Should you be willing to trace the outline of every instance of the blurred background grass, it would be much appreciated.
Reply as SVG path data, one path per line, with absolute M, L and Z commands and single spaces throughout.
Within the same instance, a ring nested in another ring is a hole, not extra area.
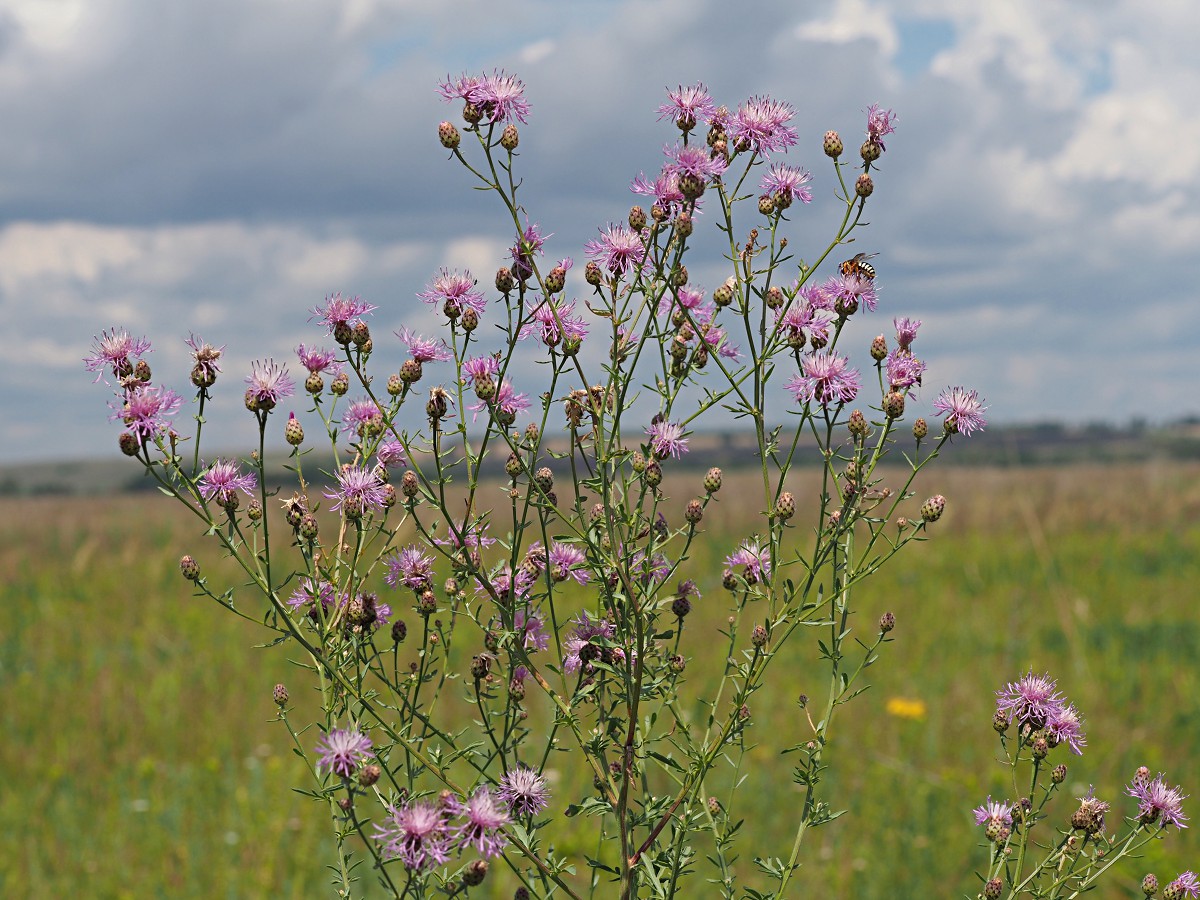
M 1070 757 L 1067 787 L 1080 795 L 1091 785 L 1120 812 L 1130 809 L 1120 793 L 1139 764 L 1199 797 L 1200 704 L 1196 658 L 1200 642 L 1200 463 L 1162 463 L 1034 468 L 952 468 L 927 478 L 926 491 L 946 494 L 949 508 L 928 542 L 910 548 L 855 595 L 857 633 L 869 638 L 882 611 L 892 610 L 899 623 L 880 663 L 867 672 L 876 686 L 843 710 L 835 726 L 824 795 L 849 814 L 809 835 L 794 893 L 857 898 L 962 896 L 978 889 L 972 873 L 985 859 L 969 811 L 989 795 L 1008 796 L 990 723 L 996 688 L 1030 670 L 1050 673 L 1085 714 L 1089 745 L 1083 758 Z M 288 683 L 299 722 L 315 701 L 282 652 L 252 649 L 266 633 L 195 596 L 177 572 L 178 557 L 190 551 L 215 585 L 241 583 L 197 523 L 163 497 L 143 496 L 0 499 L 0 724 L 0 762 L 7 777 L 0 795 L 0 888 L 5 896 L 331 897 L 326 866 L 334 861 L 327 812 L 291 789 L 309 785 L 270 700 L 274 683 Z M 721 671 L 724 650 L 715 633 L 728 614 L 720 584 L 720 559 L 753 530 L 756 510 L 736 502 L 755 493 L 728 472 L 719 510 L 711 511 L 692 571 L 705 593 L 684 631 L 689 680 L 706 685 Z M 789 776 L 794 761 L 762 746 L 751 749 L 739 800 L 747 822 L 738 869 L 749 873 L 754 854 L 787 856 L 798 793 Z M 750 740 L 769 737 L 773 748 L 805 737 L 795 696 L 824 697 L 811 634 L 781 650 L 769 684 L 753 700 Z M 1121 867 L 1096 898 L 1134 897 L 1145 870 L 1167 879 L 1196 864 L 1197 841 L 1191 829 L 1153 846 L 1144 860 Z M 577 820 L 557 849 L 578 858 L 595 850 L 590 822 Z M 793 487 L 802 510 L 815 489 L 811 474 L 801 473 Z M 680 511 L 702 476 L 671 490 Z M 573 799 L 561 783 L 552 813 Z M 1065 797 L 1055 808 L 1065 819 L 1075 807 Z M 361 892 L 378 896 L 365 869 Z

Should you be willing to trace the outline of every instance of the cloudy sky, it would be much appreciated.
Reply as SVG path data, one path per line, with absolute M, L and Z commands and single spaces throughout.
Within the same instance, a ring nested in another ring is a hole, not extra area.
M 152 339 L 155 376 L 184 389 L 189 331 L 227 347 L 223 398 L 212 418 L 237 420 L 220 438 L 240 442 L 250 422 L 240 402 L 240 380 L 256 357 L 290 358 L 296 343 L 321 339 L 307 322 L 309 310 L 337 290 L 377 304 L 376 345 L 403 324 L 429 333 L 436 320 L 414 297 L 441 265 L 469 268 L 486 284 L 512 241 L 495 209 L 437 143 L 436 123 L 458 115 L 434 93 L 444 76 L 503 68 L 524 78 L 534 115 L 520 133 L 525 205 L 551 238 L 548 256 L 583 258 L 582 243 L 630 208 L 629 183 L 638 172 L 656 173 L 675 134 L 655 117 L 666 87 L 701 81 L 728 106 L 765 93 L 795 104 L 800 141 L 786 160 L 814 171 L 814 203 L 793 213 L 792 242 L 799 256 L 819 254 L 835 223 L 834 179 L 819 146 L 825 129 L 838 128 L 856 148 L 871 102 L 896 110 L 899 130 L 889 140 L 861 248 L 874 250 L 884 304 L 864 330 L 890 332 L 893 315 L 919 316 L 928 387 L 960 383 L 981 389 L 993 421 L 1159 421 L 1200 412 L 1192 377 L 1200 320 L 1196 296 L 1200 200 L 1200 69 L 1194 61 L 1200 9 L 1194 0 L 1009 0 L 999 3 L 923 0 L 758 3 L 749 16 L 713 0 L 457 2 L 438 0 L 0 0 L 0 372 L 4 377 L 0 461 L 115 455 L 116 426 L 106 421 L 108 392 L 81 369 L 94 335 L 115 324 Z M 693 266 L 693 283 L 712 289 L 719 270 Z

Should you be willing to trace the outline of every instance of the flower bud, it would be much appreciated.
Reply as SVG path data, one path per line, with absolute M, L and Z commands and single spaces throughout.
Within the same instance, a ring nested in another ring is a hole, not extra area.
M 684 515 L 685 521 L 693 525 L 697 524 L 703 519 L 703 507 L 700 499 L 693 499 L 687 504 Z
M 519 134 L 517 128 L 511 123 L 506 125 L 501 134 L 500 141 L 500 145 L 506 150 L 510 152 L 514 151 L 517 147 L 519 143 Z
M 369 327 L 366 322 L 360 321 L 354 325 L 352 332 L 352 339 L 354 344 L 361 349 L 365 349 L 370 342 L 371 338 Z
M 470 887 L 477 886 L 483 882 L 488 871 L 489 863 L 484 859 L 476 859 L 467 865 L 461 877 L 462 883 L 465 887 Z
M 754 647 L 760 649 L 766 645 L 768 641 L 768 633 L 765 627 L 761 624 L 756 624 L 753 628 L 751 636 L 751 642 Z
M 324 387 L 324 382 L 322 376 L 318 373 L 314 372 L 309 374 L 305 381 L 305 389 L 309 394 L 316 395 L 320 393 Z
M 675 228 L 676 232 L 680 237 L 687 238 L 693 233 L 694 227 L 692 216 L 686 212 L 681 212 L 676 216 L 675 223 Z
M 179 562 L 181 573 L 185 579 L 194 582 L 198 582 L 200 578 L 200 569 L 195 559 L 190 555 L 184 555 Z
M 639 232 L 647 226 L 647 215 L 645 209 L 635 204 L 630 210 L 628 217 L 628 223 L 631 229 Z
M 773 196 L 769 194 L 763 194 L 758 199 L 758 210 L 763 215 L 768 216 L 775 210 L 775 204 Z
M 983 893 L 985 900 L 995 900 L 1000 897 L 1003 891 L 1003 881 L 998 878 L 994 878 L 987 881 L 984 886 Z
M 312 541 L 316 539 L 319 533 L 319 525 L 317 519 L 311 513 L 307 513 L 301 518 L 297 532 L 307 541 Z
M 371 763 L 363 766 L 358 772 L 357 779 L 359 784 L 364 787 L 370 787 L 378 781 L 382 774 L 382 768 L 377 764 Z
M 654 488 L 660 485 L 662 481 L 662 470 L 659 462 L 655 459 L 650 459 L 646 464 L 644 475 L 645 481 L 649 487 Z
M 1143 878 L 1141 884 L 1141 889 L 1144 895 L 1148 897 L 1153 896 L 1159 890 L 1159 882 L 1156 876 L 1152 873 L 1148 873 Z
M 860 155 L 865 162 L 869 163 L 873 162 L 879 158 L 882 152 L 880 146 L 875 142 L 871 140 L 867 140 L 860 148 Z
M 885 634 L 890 632 L 894 629 L 896 622 L 895 615 L 890 611 L 883 613 L 879 621 L 879 628 L 880 632 Z
M 535 483 L 541 491 L 546 492 L 552 490 L 554 483 L 554 479 L 552 471 L 547 467 L 541 467 L 534 473 L 534 479 Z
M 714 290 L 712 299 L 715 305 L 719 307 L 724 307 L 729 305 L 732 301 L 736 283 L 732 278 L 728 278 L 721 286 Z
M 889 391 L 885 396 L 882 404 L 885 415 L 890 419 L 897 419 L 903 416 L 905 409 L 905 396 L 902 392 L 896 391 Z
M 556 293 L 563 290 L 565 286 L 566 269 L 563 266 L 559 265 L 552 268 L 544 280 L 544 288 L 547 293 Z
M 716 467 L 712 467 L 707 471 L 704 481 L 704 486 L 707 493 L 712 494 L 718 492 L 722 485 L 722 472 L 720 468 Z
M 777 286 L 772 286 L 767 291 L 764 297 L 766 305 L 769 309 L 776 310 L 780 308 L 784 304 L 785 296 L 782 290 Z
M 461 136 L 457 128 L 451 122 L 444 121 L 439 124 L 438 129 L 439 140 L 443 146 L 448 149 L 454 149 L 458 147 L 461 141 Z
M 1055 784 L 1062 784 L 1065 780 L 1067 773 L 1067 766 L 1064 764 L 1059 764 L 1052 769 L 1051 774 L 1051 781 Z
M 882 361 L 888 356 L 888 349 L 886 340 L 883 334 L 879 334 L 872 342 L 870 348 L 870 354 L 873 359 L 878 362 Z
M 943 495 L 935 495 L 925 501 L 921 508 L 922 518 L 928 523 L 936 522 L 941 518 L 947 501 Z
M 119 448 L 124 455 L 129 456 L 135 456 L 141 450 L 142 443 L 138 436 L 132 432 L 128 431 L 124 431 L 119 435 L 118 442 Z
M 916 440 L 921 440 L 928 434 L 928 427 L 925 419 L 922 417 L 916 419 L 913 424 L 913 435 Z
M 511 270 L 506 267 L 502 267 L 497 270 L 495 281 L 496 289 L 505 294 L 509 293 L 513 290 L 515 283 Z
M 289 414 L 289 419 L 285 427 L 285 439 L 287 443 L 293 446 L 299 446 L 304 441 L 304 431 L 302 425 L 296 418 L 294 412 Z
M 590 286 L 597 287 L 602 283 L 603 279 L 602 272 L 598 264 L 593 261 L 589 261 L 585 267 L 585 280 Z
M 401 620 L 397 620 L 392 623 L 391 630 L 391 634 L 392 640 L 396 643 L 401 643 L 407 638 L 407 624 Z
M 847 426 L 850 434 L 856 437 L 865 437 L 869 430 L 867 421 L 861 411 L 856 409 L 851 414 Z
M 667 662 L 669 671 L 674 674 L 680 674 L 686 669 L 686 659 L 681 655 L 676 654 L 669 657 Z
M 837 131 L 831 130 L 825 133 L 823 144 L 823 149 L 826 155 L 833 159 L 839 158 L 844 149 L 844 144 Z
M 873 192 L 873 181 L 871 177 L 864 172 L 856 179 L 855 188 L 855 192 L 858 197 L 864 199 L 870 196 Z
M 401 481 L 401 491 L 404 496 L 410 500 L 415 498 L 418 494 L 420 489 L 418 475 L 412 470 L 406 470 L 402 476 Z
M 330 391 L 336 396 L 344 396 L 347 392 L 349 388 L 349 377 L 344 371 L 335 376 L 330 385 Z
M 793 517 L 796 508 L 795 499 L 791 492 L 785 491 L 780 494 L 776 503 L 775 510 L 775 516 L 781 520 L 786 521 Z
M 274 687 L 272 693 L 273 699 L 276 705 L 282 708 L 286 706 L 289 700 L 289 694 L 285 685 L 281 683 L 277 683 Z

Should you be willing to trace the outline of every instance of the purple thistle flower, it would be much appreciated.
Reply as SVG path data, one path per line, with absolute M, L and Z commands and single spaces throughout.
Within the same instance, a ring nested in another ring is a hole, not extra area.
M 491 122 L 506 122 L 514 119 L 525 124 L 532 107 L 524 97 L 524 85 L 521 80 L 500 70 L 495 70 L 491 75 L 477 76 L 462 75 L 455 81 L 447 80 L 439 84 L 439 92 L 446 101 L 461 99 L 473 105 Z
M 901 350 L 908 350 L 911 344 L 915 339 L 917 331 L 922 323 L 921 320 L 917 320 L 906 317 L 899 317 L 894 319 L 893 323 L 896 329 L 896 336 L 898 344 Z
M 960 433 L 967 437 L 977 430 L 982 430 L 987 423 L 982 414 L 987 407 L 983 406 L 977 391 L 958 386 L 943 390 L 935 400 L 933 406 L 939 414 L 948 414 L 945 420 L 946 428 L 949 433 Z
M 500 361 L 495 355 L 490 354 L 482 356 L 469 358 L 463 365 L 462 370 L 464 377 L 469 384 L 476 386 L 492 382 L 498 374 L 500 369 Z
M 288 606 L 295 611 L 303 609 L 307 612 L 315 612 L 318 600 L 324 609 L 328 610 L 333 603 L 335 595 L 334 586 L 324 581 L 315 582 L 310 578 L 305 577 L 301 579 L 297 587 L 286 601 Z
M 677 144 L 673 147 L 663 148 L 670 161 L 665 168 L 682 176 L 690 176 L 704 183 L 721 176 L 728 166 L 724 158 L 711 156 L 707 148 L 703 146 Z
M 1165 887 L 1163 893 L 1164 898 L 1172 895 L 1167 892 L 1172 892 L 1175 898 L 1187 897 L 1192 898 L 1200 898 L 1200 882 L 1195 873 L 1189 870 L 1182 873 Z
M 342 415 L 341 428 L 343 432 L 357 432 L 361 437 L 372 429 L 382 427 L 383 414 L 376 403 L 368 398 L 352 401 Z
M 94 338 L 92 353 L 83 360 L 86 371 L 98 373 L 93 383 L 102 380 L 105 369 L 109 369 L 118 380 L 132 373 L 134 366 L 134 359 L 152 351 L 149 340 L 145 338 L 132 338 L 126 330 L 113 328 Z
M 533 264 L 535 256 L 542 255 L 545 241 L 550 235 L 542 236 L 538 223 L 530 223 L 518 236 L 517 241 L 511 250 L 511 256 L 513 261 L 512 272 L 521 281 L 527 280 L 533 273 Z
M 412 358 L 419 363 L 435 361 L 447 361 L 452 359 L 452 353 L 442 340 L 426 338 L 403 327 L 400 331 L 394 332 L 401 342 L 406 345 Z
M 425 303 L 442 308 L 450 308 L 455 316 L 461 315 L 465 308 L 470 308 L 480 315 L 486 310 L 487 302 L 482 293 L 476 289 L 476 283 L 468 270 L 461 274 L 442 268 L 425 290 L 416 295 Z
M 867 137 L 870 142 L 876 144 L 881 150 L 887 150 L 882 137 L 894 132 L 897 116 L 890 110 L 882 110 L 878 104 L 872 104 L 867 111 Z
M 376 311 L 377 307 L 362 300 L 358 296 L 345 298 L 339 292 L 327 297 L 325 306 L 313 308 L 311 319 L 315 319 L 324 323 L 327 327 L 328 333 L 332 335 L 338 326 L 348 326 L 352 327 L 361 321 L 361 317 Z
M 507 563 L 488 577 L 486 584 L 482 578 L 476 578 L 476 589 L 480 594 L 491 596 L 493 592 L 500 602 L 506 604 L 525 599 L 537 576 L 524 567 L 519 567 L 515 573 Z
M 989 796 L 986 803 L 973 810 L 976 825 L 986 825 L 990 823 L 994 823 L 1008 826 L 1012 826 L 1012 817 L 1013 805 L 994 801 Z
M 167 430 L 169 425 L 165 418 L 173 415 L 179 410 L 183 399 L 171 389 L 158 387 L 145 387 L 126 393 L 124 406 L 113 414 L 109 419 L 123 421 L 128 430 L 143 440 L 148 440 Z
M 658 109 L 658 120 L 671 119 L 683 131 L 690 131 L 699 122 L 708 122 L 717 109 L 703 82 L 699 82 L 695 85 L 686 87 L 680 86 L 674 90 L 668 89 L 667 94 L 670 102 L 660 105 Z
M 1187 796 L 1182 794 L 1179 785 L 1171 789 L 1164 780 L 1162 772 L 1155 779 L 1135 778 L 1127 788 L 1127 793 L 1139 802 L 1139 819 L 1148 825 L 1158 821 L 1164 827 L 1172 824 L 1178 829 L 1186 828 L 1188 819 L 1182 812 L 1182 802 Z
M 768 97 L 754 97 L 741 104 L 728 126 L 727 131 L 734 147 L 739 151 L 746 149 L 765 156 L 785 150 L 797 142 L 797 131 L 788 124 L 796 110 L 788 103 L 774 100 Z
M 1082 730 L 1082 716 L 1073 704 L 1064 704 L 1051 711 L 1045 725 L 1047 738 L 1051 746 L 1062 744 L 1067 744 L 1075 755 L 1082 755 L 1082 749 L 1086 744 L 1086 738 Z
M 741 567 L 743 575 L 748 584 L 754 584 L 769 579 L 771 574 L 771 566 L 769 549 L 760 545 L 757 539 L 745 539 L 736 551 L 725 559 L 726 573 L 732 573 L 735 568 Z
M 1010 723 L 1016 722 L 1022 730 L 1038 730 L 1045 727 L 1051 716 L 1065 705 L 1063 695 L 1057 691 L 1057 683 L 1047 675 L 1035 676 L 1030 672 L 1017 682 L 1011 683 L 996 692 L 997 700 L 997 715 L 1003 715 Z
M 226 345 L 216 348 L 192 334 L 185 342 L 191 349 L 194 362 L 194 379 L 198 377 L 209 384 L 215 381 L 217 376 L 221 371 L 218 361 Z
M 376 450 L 377 463 L 385 469 L 389 469 L 398 466 L 407 466 L 403 445 L 398 441 L 390 440 L 382 443 Z
M 615 632 L 615 626 L 610 622 L 604 619 L 592 620 L 586 611 L 582 611 L 575 620 L 576 626 L 570 637 L 565 640 L 563 645 L 566 652 L 563 661 L 563 668 L 566 673 L 572 674 L 580 670 L 582 664 L 580 653 L 590 642 L 593 637 L 599 637 L 608 640 L 612 638 Z
M 646 250 L 640 234 L 625 226 L 611 224 L 601 231 L 601 238 L 585 242 L 585 254 L 612 275 L 620 278 L 633 269 L 642 269 L 646 263 Z
M 575 301 L 556 304 L 546 299 L 534 309 L 531 321 L 521 328 L 517 338 L 522 339 L 536 331 L 540 341 L 549 347 L 557 346 L 565 342 L 583 341 L 588 332 L 587 322 L 580 317 L 573 316 Z
M 827 351 L 819 351 L 803 357 L 801 362 L 802 374 L 795 375 L 783 386 L 794 393 L 797 403 L 815 400 L 824 406 L 834 403 L 844 403 L 853 401 L 860 387 L 858 370 L 848 368 L 848 360 Z
M 653 454 L 661 460 L 669 456 L 678 458 L 688 450 L 687 446 L 688 440 L 684 436 L 684 426 L 680 423 L 673 423 L 663 420 L 653 424 L 645 429 L 645 433 L 651 437 L 650 444 Z
M 414 872 L 431 870 L 449 861 L 451 846 L 444 811 L 436 804 L 425 802 L 411 802 L 398 807 L 388 806 L 389 816 L 383 825 L 376 825 L 375 837 L 383 844 L 382 854 L 386 859 L 399 858 L 407 870 Z
M 521 636 L 522 644 L 526 652 L 545 651 L 549 645 L 549 636 L 546 631 L 544 622 L 540 616 L 528 613 L 523 609 L 517 609 L 514 614 L 514 631 Z
M 655 203 L 670 213 L 684 202 L 685 198 L 679 184 L 679 172 L 668 165 L 660 173 L 653 182 L 648 181 L 644 174 L 640 173 L 631 184 L 630 188 L 633 193 L 645 196 L 654 197 Z M 701 201 L 697 199 L 697 210 Z
M 302 343 L 295 349 L 301 364 L 310 374 L 320 374 L 329 372 L 336 376 L 341 373 L 344 367 L 344 363 L 338 360 L 335 351 L 316 347 L 308 348 Z
M 347 517 L 356 518 L 360 517 L 369 509 L 383 509 L 386 495 L 383 484 L 373 470 L 353 465 L 345 464 L 337 472 L 338 488 L 331 492 L 325 490 L 324 495 L 328 498 L 337 501 L 332 505 L 332 510 L 345 509 Z
M 830 278 L 821 288 L 833 308 L 839 312 L 846 310 L 848 315 L 861 306 L 871 312 L 876 311 L 878 300 L 878 287 L 876 280 L 854 273 L 848 275 L 839 273 Z
M 392 587 L 406 586 L 416 592 L 432 587 L 434 558 L 423 551 L 420 546 L 413 544 L 388 557 L 385 562 L 387 570 L 384 581 Z
M 804 203 L 810 203 L 813 197 L 811 189 L 807 186 L 812 178 L 812 174 L 802 168 L 789 166 L 781 163 L 773 163 L 761 180 L 760 187 L 765 193 L 775 197 L 785 197 L 787 204 L 798 200 Z
M 504 418 L 515 419 L 517 414 L 527 411 L 532 404 L 526 393 L 517 393 L 510 382 L 506 379 L 500 382 L 495 395 L 490 401 L 490 403 Z M 489 401 L 481 401 L 467 408 L 477 414 L 488 408 Z
M 895 390 L 904 390 L 920 384 L 927 364 L 906 351 L 898 349 L 890 352 L 885 361 L 888 384 Z
M 236 494 L 238 490 L 252 497 L 257 485 L 256 475 L 252 472 L 240 473 L 236 462 L 227 460 L 216 459 L 201 477 L 199 483 L 199 492 L 205 500 L 214 500 L 219 507 L 227 508 L 237 503 Z
M 279 366 L 271 359 L 264 361 L 253 361 L 250 374 L 244 381 L 249 386 L 246 392 L 247 399 L 253 401 L 259 409 L 268 411 L 276 406 L 279 400 L 291 396 L 294 392 L 295 384 L 287 372 L 286 366 Z
M 799 340 L 806 337 L 815 343 L 819 342 L 822 346 L 828 342 L 831 321 L 825 308 L 814 305 L 811 298 L 813 291 L 805 292 L 802 288 L 793 303 L 778 313 L 777 328 L 788 337 Z
M 334 729 L 323 736 L 315 748 L 320 755 L 317 764 L 318 770 L 325 769 L 345 778 L 350 778 L 367 757 L 373 756 L 371 739 L 356 729 Z
M 547 807 L 549 800 L 549 791 L 544 778 L 534 769 L 524 766 L 518 766 L 504 775 L 500 782 L 500 788 L 497 795 L 501 801 L 507 805 L 510 814 L 514 817 L 522 817 L 535 815 Z
M 547 555 L 547 564 L 553 580 L 559 582 L 572 578 L 580 584 L 586 584 L 589 579 L 589 573 L 583 566 L 586 560 L 586 553 L 576 545 L 562 542 L 554 541 Z
M 466 820 L 455 833 L 455 840 L 461 848 L 471 847 L 485 857 L 494 857 L 499 855 L 508 841 L 500 829 L 511 822 L 510 816 L 497 806 L 496 800 L 487 785 L 481 785 L 465 803 L 453 797 L 450 802 L 450 808 L 458 815 L 464 816 Z
M 809 283 L 798 288 L 797 297 L 809 303 L 813 309 L 834 312 L 834 298 L 826 289 L 825 285 L 820 285 Z

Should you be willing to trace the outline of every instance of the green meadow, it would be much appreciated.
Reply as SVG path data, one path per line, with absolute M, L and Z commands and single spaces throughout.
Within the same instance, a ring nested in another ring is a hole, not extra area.
M 842 711 L 833 728 L 825 797 L 846 815 L 808 834 L 793 896 L 874 898 L 974 896 L 986 852 L 969 812 L 989 796 L 1008 797 L 991 722 L 995 689 L 1029 671 L 1049 672 L 1084 714 L 1088 745 L 1082 758 L 1059 748 L 1050 761 L 1068 763 L 1067 793 L 1095 792 L 1112 803 L 1109 831 L 1134 807 L 1122 791 L 1139 764 L 1183 786 L 1192 823 L 1200 821 L 1200 463 L 1160 463 L 1031 468 L 958 467 L 928 473 L 919 491 L 947 495 L 947 512 L 924 543 L 909 548 L 855 595 L 856 630 L 869 640 L 881 613 L 891 610 L 899 623 L 868 678 L 874 686 Z M 304 898 L 334 896 L 326 866 L 334 861 L 328 809 L 293 791 L 311 785 L 271 702 L 273 684 L 289 685 L 297 723 L 316 705 L 299 671 L 280 649 L 254 649 L 266 633 L 193 594 L 176 562 L 191 552 L 216 587 L 240 582 L 195 520 L 156 493 L 102 497 L 0 498 L 0 764 L 6 777 L 0 793 L 0 895 L 31 897 Z M 703 694 L 725 664 L 717 633 L 729 612 L 719 580 L 722 557 L 753 531 L 757 509 L 738 507 L 753 475 L 727 472 L 717 515 L 710 512 L 692 572 L 703 592 L 683 635 L 688 679 Z M 800 795 L 790 778 L 793 759 L 753 746 L 738 797 L 746 823 L 738 868 L 750 875 L 757 854 L 786 856 L 791 841 L 790 814 Z M 749 740 L 770 736 L 772 746 L 803 740 L 806 726 L 796 695 L 824 696 L 813 634 L 781 650 L 769 685 L 753 699 Z M 1144 859 L 1119 867 L 1093 898 L 1134 898 L 1146 870 L 1164 881 L 1200 864 L 1200 843 L 1193 827 L 1152 845 Z M 594 852 L 594 822 L 568 823 L 558 850 L 579 860 Z M 474 896 L 512 896 L 498 865 Z M 793 487 L 801 513 L 816 488 L 811 473 L 800 472 Z M 565 774 L 556 786 L 551 813 L 575 798 Z M 680 509 L 698 487 L 678 481 L 667 484 Z M 1052 808 L 1065 822 L 1077 804 L 1062 796 Z M 708 896 L 703 863 L 688 895 Z M 359 896 L 380 896 L 364 865 Z M 459 647 L 463 667 L 476 647 Z

